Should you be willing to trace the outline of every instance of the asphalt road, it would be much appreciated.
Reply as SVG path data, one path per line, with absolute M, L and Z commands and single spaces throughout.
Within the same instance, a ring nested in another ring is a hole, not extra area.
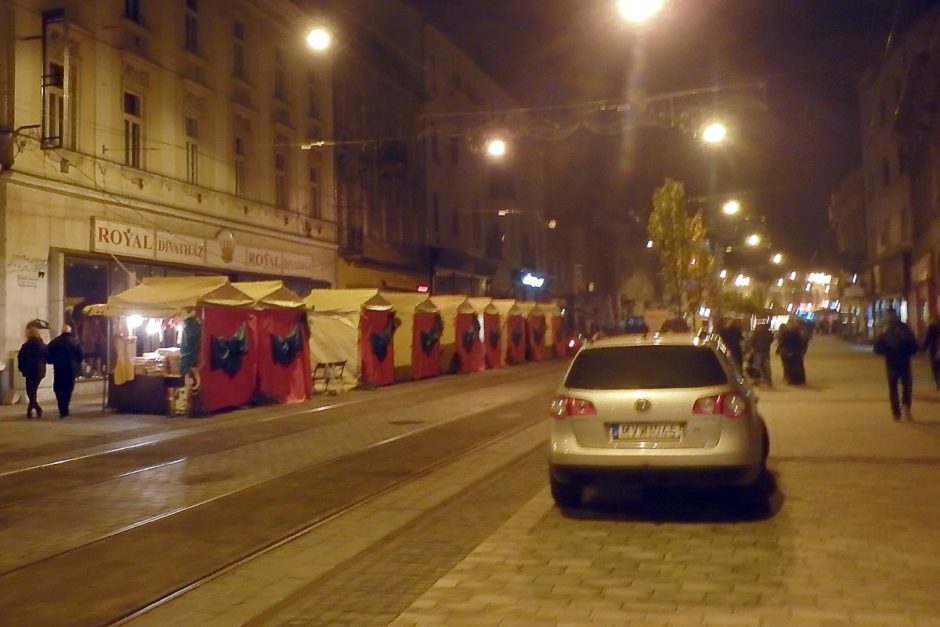
M 0 428 L 0 624 L 100 624 L 124 618 L 134 625 L 940 625 L 940 497 L 940 395 L 928 383 L 926 364 L 917 362 L 913 423 L 891 421 L 882 365 L 864 348 L 826 337 L 814 339 L 807 360 L 808 386 L 761 391 L 760 406 L 771 431 L 770 467 L 777 486 L 769 511 L 752 511 L 721 492 L 589 493 L 585 507 L 560 512 L 547 494 L 544 409 L 565 363 L 551 362 L 317 399 L 301 406 L 251 409 L 200 420 L 102 415 L 89 406 L 67 421 L 24 422 L 4 409 Z M 165 601 L 135 616 L 135 610 L 159 599 Z

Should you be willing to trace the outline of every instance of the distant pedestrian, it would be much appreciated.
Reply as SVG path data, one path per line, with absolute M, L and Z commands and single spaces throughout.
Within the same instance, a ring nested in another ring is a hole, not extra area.
M 935 318 L 928 326 L 924 343 L 923 348 L 926 352 L 930 362 L 935 383 L 936 389 L 940 391 L 940 318 Z
M 29 326 L 27 330 L 27 339 L 22 345 L 17 355 L 18 370 L 24 375 L 28 404 L 26 416 L 30 420 L 35 410 L 37 419 L 42 417 L 43 411 L 37 400 L 38 387 L 46 372 L 47 348 L 42 339 L 39 327 Z
M 894 420 L 900 420 L 903 411 L 904 417 L 911 421 L 912 385 L 911 358 L 919 349 L 918 342 L 908 325 L 900 321 L 894 309 L 887 309 L 884 327 L 875 340 L 873 349 L 875 353 L 884 356 L 887 374 L 891 407 Z M 899 383 L 903 389 L 899 403 L 898 390 Z
M 757 325 L 748 340 L 751 353 L 751 366 L 759 375 L 761 384 L 769 387 L 773 387 L 772 378 L 770 352 L 774 337 L 767 324 L 763 323 Z
M 76 379 L 80 371 L 83 355 L 81 345 L 73 333 L 70 325 L 66 324 L 62 326 L 62 333 L 48 344 L 48 362 L 54 366 L 54 376 L 53 387 L 57 401 L 60 419 L 69 415 L 69 407 Z
M 735 360 L 739 368 L 743 370 L 743 342 L 744 336 L 738 321 L 725 321 L 718 333 L 722 341 Z
M 807 344 L 798 322 L 792 321 L 782 325 L 779 332 L 777 352 L 780 354 L 785 380 L 792 385 L 804 384 L 806 380 L 805 373 L 804 360 Z

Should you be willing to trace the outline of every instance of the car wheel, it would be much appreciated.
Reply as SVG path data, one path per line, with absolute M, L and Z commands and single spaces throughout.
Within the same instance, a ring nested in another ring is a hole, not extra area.
M 562 482 L 550 477 L 551 494 L 555 502 L 559 507 L 566 508 L 572 508 L 577 507 L 581 504 L 582 496 L 582 489 L 580 486 Z

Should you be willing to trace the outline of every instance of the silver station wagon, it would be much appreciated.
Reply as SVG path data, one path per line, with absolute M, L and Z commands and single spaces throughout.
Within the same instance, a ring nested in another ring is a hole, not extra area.
M 551 403 L 550 478 L 552 496 L 560 507 L 580 506 L 584 486 L 595 484 L 644 486 L 657 485 L 704 487 L 738 486 L 750 495 L 761 496 L 770 444 L 765 424 L 757 412 L 755 395 L 717 336 L 698 338 L 686 333 L 648 336 L 617 336 L 593 341 L 581 349 L 572 362 Z

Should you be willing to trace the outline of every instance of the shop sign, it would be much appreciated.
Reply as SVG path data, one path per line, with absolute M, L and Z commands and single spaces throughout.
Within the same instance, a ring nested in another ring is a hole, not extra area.
M 93 251 L 115 253 L 136 257 L 154 258 L 155 254 L 155 234 L 153 230 L 95 219 L 93 226 Z
M 319 277 L 327 274 L 328 264 L 327 260 L 319 260 L 313 256 L 245 246 L 237 244 L 234 233 L 225 228 L 216 239 L 204 239 L 102 220 L 94 219 L 92 226 L 92 250 L 96 251 L 184 264 L 222 268 L 228 270 L 247 271 L 275 275 L 285 275 L 305 277 Z
M 316 264 L 313 256 L 290 253 L 282 253 L 282 272 L 286 275 L 309 277 L 315 275 Z
M 186 263 L 205 264 L 206 258 L 206 241 L 201 239 L 159 231 L 156 234 L 156 247 L 155 256 L 157 260 L 172 261 Z
M 546 279 L 543 277 L 535 275 L 529 272 L 526 272 L 521 275 L 520 282 L 525 286 L 535 288 L 541 288 L 544 286 Z
M 280 273 L 282 269 L 282 252 L 255 248 L 248 248 L 246 252 L 246 258 L 248 269 L 254 271 L 276 273 Z

